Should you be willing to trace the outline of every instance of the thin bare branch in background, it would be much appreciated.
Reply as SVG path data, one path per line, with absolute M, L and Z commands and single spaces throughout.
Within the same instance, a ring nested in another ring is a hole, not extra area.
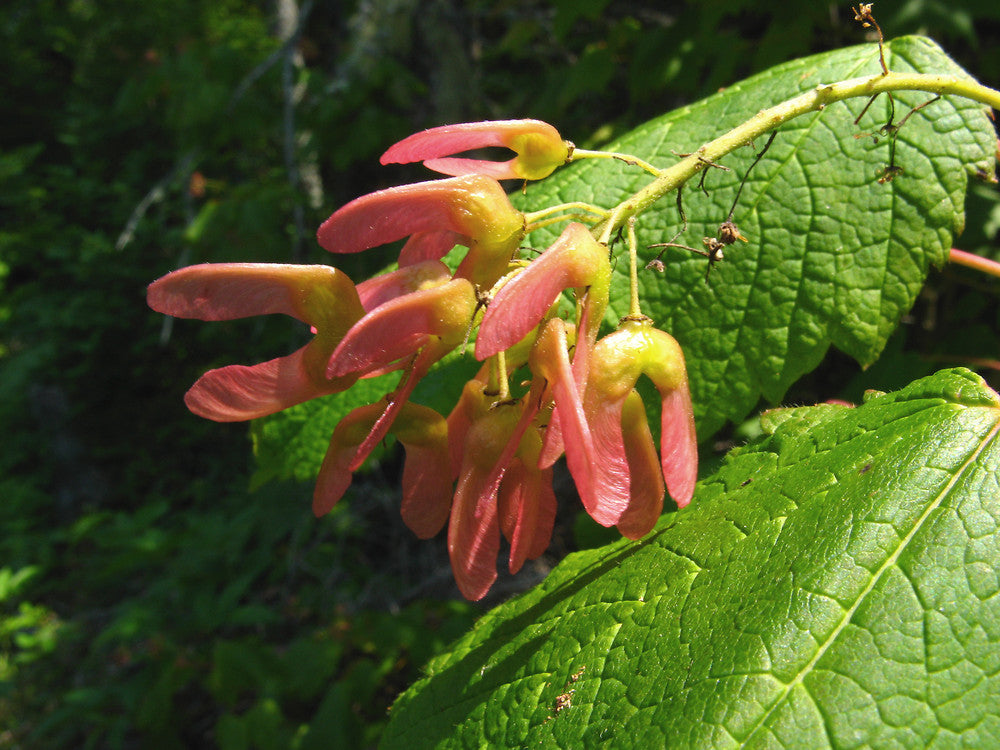
M 153 185 L 140 202 L 135 206 L 115 244 L 116 250 L 121 251 L 131 242 L 138 226 L 150 208 L 165 199 L 169 188 L 178 182 L 187 183 L 187 179 L 201 157 L 200 149 L 191 149 L 181 155 L 168 173 Z M 291 31 L 280 46 L 245 76 L 236 87 L 230 97 L 226 111 L 230 112 L 260 78 L 278 62 L 286 59 L 290 54 L 294 54 L 304 25 L 313 6 L 313 0 L 308 0 L 298 12 Z M 315 178 L 311 174 L 308 180 L 303 173 L 302 179 L 310 199 L 310 206 L 318 207 L 321 202 L 322 190 L 318 169 L 314 167 Z M 294 6 L 294 0 L 279 0 L 279 6 L 289 2 Z M 279 7 L 279 26 L 281 12 Z
M 294 201 L 293 208 L 294 231 L 291 256 L 292 262 L 299 263 L 304 260 L 302 241 L 306 234 L 304 209 L 299 199 L 300 190 L 306 191 L 311 207 L 316 208 L 322 203 L 322 184 L 315 158 L 299 163 L 300 148 L 308 143 L 309 133 L 296 133 L 295 113 L 305 94 L 305 82 L 295 82 L 296 71 L 304 67 L 304 61 L 297 44 L 304 22 L 312 8 L 313 0 L 307 0 L 299 10 L 294 0 L 278 0 L 278 35 L 283 40 L 282 85 L 284 103 L 283 114 L 283 147 L 286 170 Z
M 151 207 L 165 198 L 167 190 L 171 184 L 189 174 L 194 164 L 196 153 L 190 150 L 178 160 L 172 169 L 151 188 L 133 210 L 126 224 L 115 243 L 116 250 L 122 251 L 133 238 L 138 225 Z

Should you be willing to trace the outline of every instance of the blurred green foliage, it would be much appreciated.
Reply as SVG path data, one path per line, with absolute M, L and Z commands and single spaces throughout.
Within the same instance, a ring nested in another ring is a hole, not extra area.
M 388 706 L 434 652 L 468 627 L 477 610 L 456 601 L 442 538 L 424 544 L 411 538 L 398 518 L 398 457 L 390 451 L 335 512 L 317 522 L 308 511 L 309 484 L 267 484 L 250 494 L 251 461 L 247 426 L 204 423 L 183 409 L 182 392 L 209 366 L 262 360 L 292 350 L 306 332 L 283 318 L 216 324 L 164 320 L 144 307 L 145 285 L 176 266 L 205 261 L 328 261 L 310 232 L 331 210 L 359 194 L 405 180 L 428 178 L 420 166 L 379 168 L 376 158 L 394 139 L 446 121 L 529 116 L 549 120 L 580 145 L 596 146 L 636 124 L 785 59 L 858 41 L 864 37 L 845 4 L 742 2 L 391 0 L 298 3 L 308 13 L 290 59 L 277 34 L 275 3 L 246 0 L 135 2 L 124 0 L 8 0 L 0 27 L 0 405 L 0 747 L 366 747 L 376 743 Z M 986 357 L 998 347 L 996 288 L 969 273 L 940 274 L 873 372 L 912 380 L 915 367 Z M 878 17 L 887 34 L 924 33 L 935 38 L 971 72 L 1000 70 L 1000 10 L 991 2 L 961 4 L 910 0 Z M 833 353 L 826 364 L 797 387 L 802 401 L 859 393 L 872 379 Z M 966 249 L 995 254 L 999 217 L 994 193 L 983 192 L 970 205 Z M 584 524 L 575 537 L 569 511 L 548 560 L 601 538 Z M 356 277 L 382 267 L 385 255 L 339 256 L 338 265 Z M 545 566 L 509 583 L 509 591 L 537 580 Z

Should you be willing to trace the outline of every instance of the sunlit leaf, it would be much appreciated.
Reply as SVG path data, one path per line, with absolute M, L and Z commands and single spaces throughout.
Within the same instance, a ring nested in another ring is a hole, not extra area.
M 463 638 L 429 665 L 428 675 L 395 704 L 383 747 L 598 747 L 610 742 L 616 747 L 861 747 L 990 746 L 1000 731 L 1000 583 L 994 562 L 1000 557 L 1000 397 L 967 370 L 949 370 L 916 382 L 896 393 L 876 396 L 858 408 L 835 406 L 804 407 L 772 414 L 765 425 L 774 432 L 730 454 L 720 472 L 702 482 L 690 507 L 664 518 L 648 537 L 571 555 L 536 589 L 490 612 Z

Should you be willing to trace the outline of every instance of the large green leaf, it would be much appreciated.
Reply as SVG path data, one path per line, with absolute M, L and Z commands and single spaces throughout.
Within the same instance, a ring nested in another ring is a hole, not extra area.
M 904 173 L 881 185 L 877 177 L 888 162 L 889 141 L 855 136 L 877 130 L 886 122 L 889 100 L 883 95 L 854 126 L 867 101 L 851 100 L 782 125 L 770 149 L 750 174 L 733 217 L 750 241 L 727 248 L 727 257 L 705 282 L 706 259 L 678 248 L 665 251 L 666 271 L 641 273 L 642 310 L 680 341 L 686 354 L 701 439 L 706 439 L 726 420 L 740 420 L 763 398 L 776 403 L 796 379 L 817 366 L 832 343 L 867 366 L 877 357 L 902 316 L 910 309 L 931 264 L 943 265 L 954 235 L 962 230 L 968 174 L 980 171 L 991 175 L 997 137 L 982 105 L 948 97 L 914 113 L 899 132 L 896 159 Z M 607 148 L 640 156 L 663 168 L 773 104 L 826 83 L 880 72 L 877 45 L 864 45 L 792 61 L 734 85 L 702 101 L 649 122 Z M 560 202 L 584 201 L 610 208 L 651 179 L 638 169 L 599 161 L 579 162 L 529 189 L 523 204 L 532 210 Z M 716 236 L 733 203 L 738 183 L 755 156 L 748 146 L 722 160 L 730 172 L 709 168 L 705 178 L 706 197 L 693 183 L 683 193 L 683 206 L 691 225 L 678 241 L 701 249 L 703 237 Z M 886 60 L 891 70 L 966 75 L 929 39 L 907 36 L 886 46 Z M 641 217 L 638 229 L 640 246 L 669 240 L 681 226 L 672 193 Z M 620 258 L 609 320 L 628 313 L 628 262 Z M 895 96 L 895 123 L 931 95 L 912 92 Z M 534 246 L 544 246 L 544 238 L 532 236 Z
M 730 454 L 720 472 L 700 484 L 693 504 L 664 518 L 647 538 L 571 555 L 536 589 L 492 611 L 448 652 L 429 663 L 428 676 L 403 695 L 393 709 L 383 748 L 460 747 L 615 747 L 988 747 L 1000 736 L 1000 533 L 1000 397 L 967 370 L 950 370 L 915 382 L 897 393 L 876 396 L 856 409 L 823 405 L 771 413 L 765 423 L 774 433 Z

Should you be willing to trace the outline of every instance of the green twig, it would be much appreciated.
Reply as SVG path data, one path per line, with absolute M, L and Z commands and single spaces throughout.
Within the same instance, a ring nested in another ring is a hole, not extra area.
M 677 189 L 711 162 L 716 162 L 731 152 L 791 120 L 809 112 L 820 111 L 831 104 L 855 97 L 870 97 L 882 93 L 911 90 L 966 98 L 1000 110 L 1000 92 L 971 80 L 944 75 L 889 72 L 830 84 L 822 84 L 807 92 L 762 111 L 735 128 L 703 146 L 673 166 L 661 170 L 657 178 L 612 209 L 607 218 L 598 223 L 593 230 L 595 237 L 607 238 L 632 217 L 641 214 L 666 194 Z
M 631 155 L 614 152 L 594 151 L 574 148 L 568 160 L 570 162 L 586 158 L 594 158 L 615 159 L 621 161 L 630 166 L 638 166 L 647 172 L 655 176 L 659 175 L 661 171 L 638 157 Z

